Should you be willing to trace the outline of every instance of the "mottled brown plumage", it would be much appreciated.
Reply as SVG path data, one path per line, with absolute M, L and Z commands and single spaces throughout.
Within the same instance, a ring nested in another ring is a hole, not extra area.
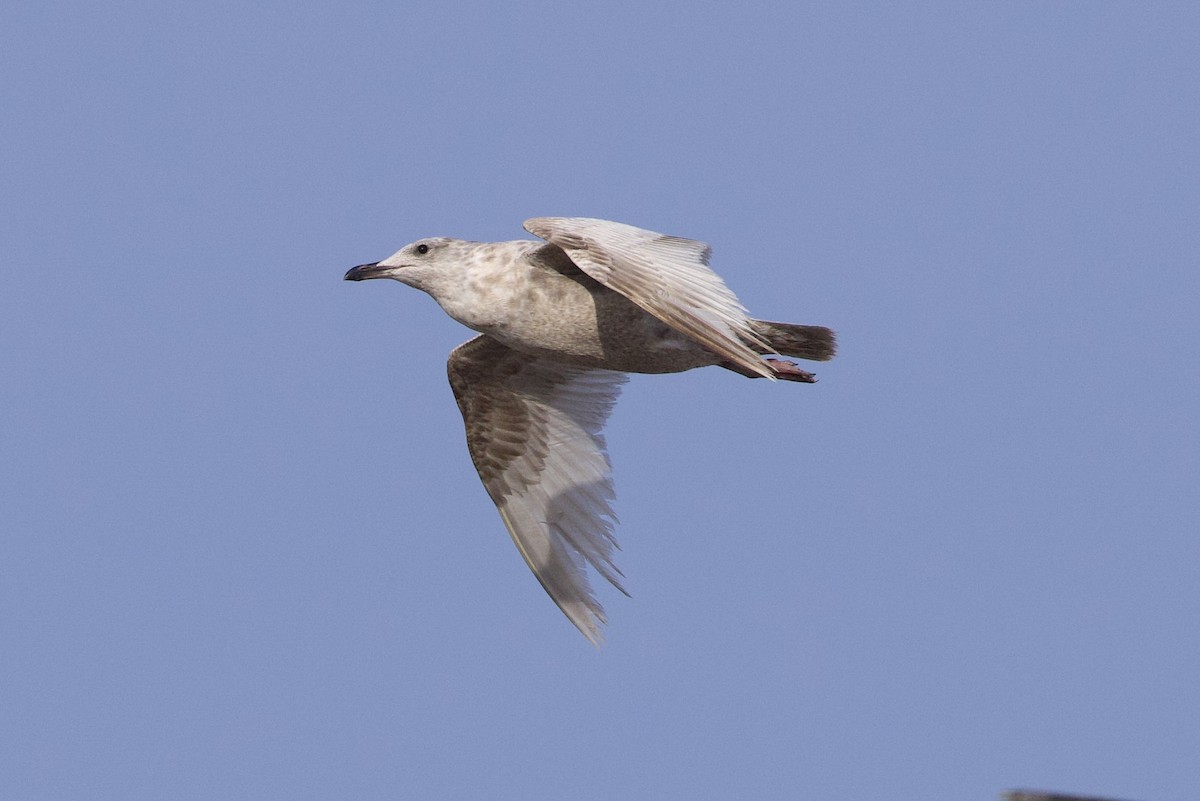
M 834 334 L 827 328 L 753 320 L 708 264 L 708 245 L 608 221 L 585 218 L 536 218 L 525 222 L 526 229 L 546 240 L 479 243 L 443 238 L 417 240 L 383 261 L 352 268 L 346 279 L 393 278 L 429 293 L 450 316 L 481 334 L 453 351 L 448 362 L 449 379 L 465 423 L 468 448 L 481 479 L 525 561 L 568 618 L 595 644 L 605 616 L 586 578 L 589 565 L 624 593 L 612 558 L 615 547 L 611 470 L 601 431 L 628 372 L 667 374 L 715 364 L 747 376 L 813 382 L 813 375 L 773 355 L 825 360 L 835 355 Z

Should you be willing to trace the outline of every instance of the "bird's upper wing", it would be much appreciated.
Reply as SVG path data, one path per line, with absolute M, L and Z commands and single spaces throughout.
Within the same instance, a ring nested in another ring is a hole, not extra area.
M 718 275 L 707 266 L 711 248 L 703 242 L 666 235 L 615 222 L 589 218 L 540 217 L 525 221 L 525 229 L 564 250 L 576 265 L 594 279 L 622 295 L 673 328 L 685 334 L 717 354 L 764 377 L 775 378 L 774 372 L 749 343 L 768 353 L 773 348 L 753 330 L 748 313 Z
M 626 378 L 624 373 L 562 365 L 516 351 L 483 334 L 454 349 L 448 361 L 449 379 L 464 420 L 468 447 L 475 466 L 520 553 L 552 599 L 589 640 L 598 645 L 605 612 L 592 593 L 586 570 L 588 564 L 624 593 L 613 559 L 615 540 L 611 470 L 601 430 Z

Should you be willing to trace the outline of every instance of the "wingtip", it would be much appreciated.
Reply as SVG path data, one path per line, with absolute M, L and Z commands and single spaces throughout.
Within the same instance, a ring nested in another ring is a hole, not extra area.
M 587 604 L 589 605 L 571 604 L 559 604 L 561 610 L 568 619 L 597 650 L 602 650 L 605 641 L 602 626 L 608 622 L 603 610 L 598 604 Z
M 555 221 L 563 218 L 543 216 L 528 219 L 523 223 L 523 227 L 526 231 L 539 237 L 545 239 L 549 228 L 553 225 Z
M 596 617 L 594 612 L 586 608 L 582 610 L 570 608 L 566 605 L 558 604 L 560 609 L 571 624 L 588 640 L 590 644 L 598 650 L 602 650 L 605 641 L 601 627 L 605 620 L 601 617 Z

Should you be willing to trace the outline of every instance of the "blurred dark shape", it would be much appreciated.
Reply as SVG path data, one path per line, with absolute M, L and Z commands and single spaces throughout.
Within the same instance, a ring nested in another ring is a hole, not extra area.
M 1013 790 L 1002 793 L 1002 797 L 1008 801 L 1118 801 L 1117 799 L 1088 796 L 1080 796 L 1033 790 Z

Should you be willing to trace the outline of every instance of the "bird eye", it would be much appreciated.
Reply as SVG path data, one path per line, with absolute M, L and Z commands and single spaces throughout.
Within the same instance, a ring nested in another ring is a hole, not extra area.
M 423 243 L 416 246 L 416 253 L 423 255 L 429 252 L 429 246 Z

